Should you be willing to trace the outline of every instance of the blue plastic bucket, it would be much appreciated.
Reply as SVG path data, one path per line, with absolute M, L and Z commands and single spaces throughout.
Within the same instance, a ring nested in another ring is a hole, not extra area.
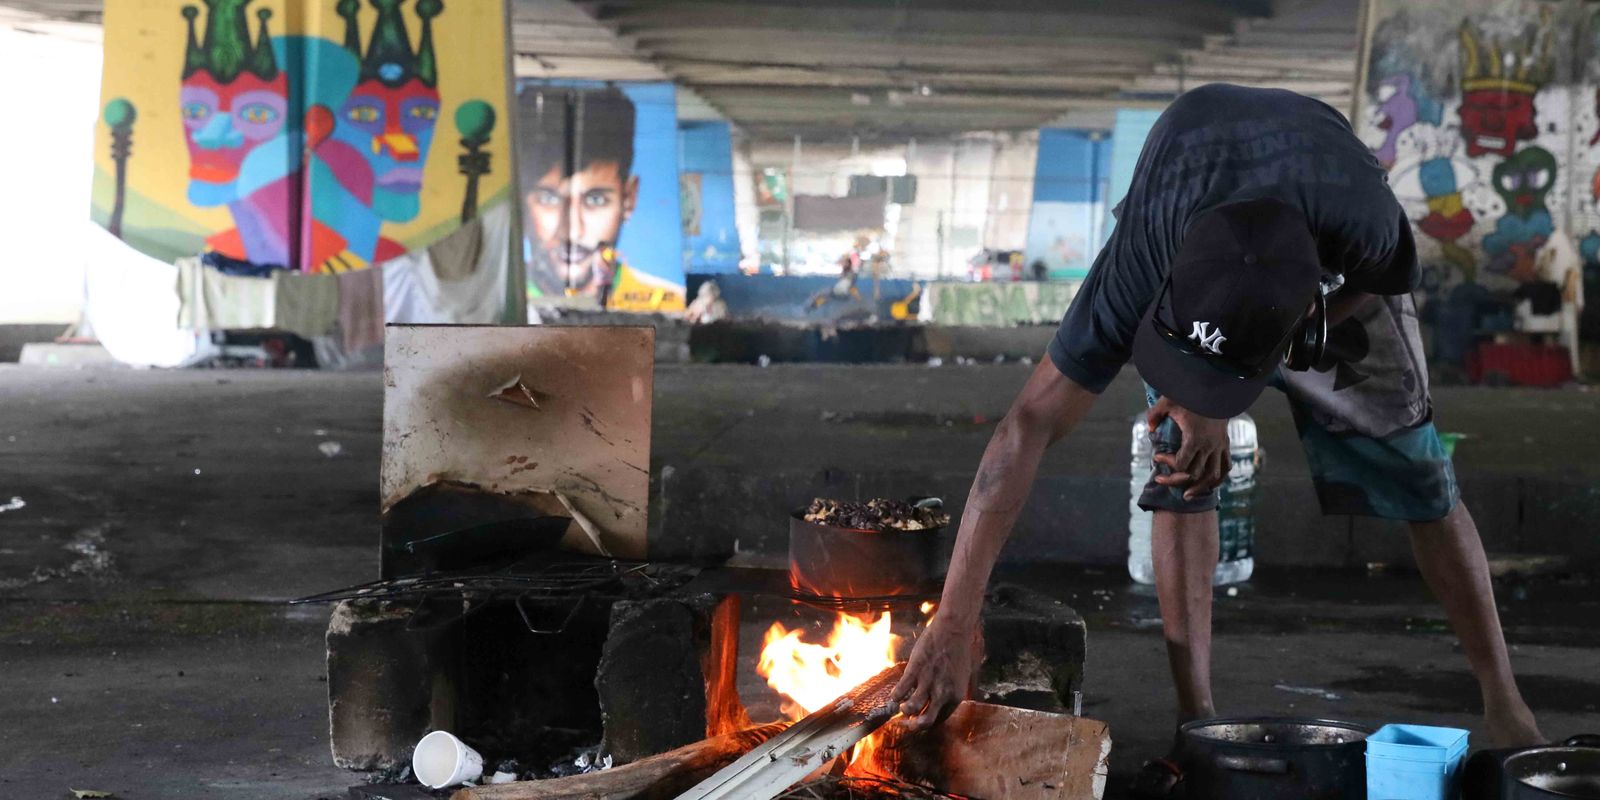
M 1454 800 L 1459 794 L 1460 767 L 1468 747 L 1468 730 L 1416 725 L 1385 725 L 1366 740 L 1366 756 L 1368 800 Z

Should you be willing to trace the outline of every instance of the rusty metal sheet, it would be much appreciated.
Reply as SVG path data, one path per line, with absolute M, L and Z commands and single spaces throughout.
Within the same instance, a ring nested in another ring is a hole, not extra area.
M 654 328 L 618 326 L 391 326 L 386 334 L 384 424 L 380 487 L 384 512 L 423 487 L 449 482 L 516 497 L 548 497 L 547 507 L 568 512 L 575 520 L 562 539 L 562 546 L 577 551 L 627 558 L 645 558 L 654 355 Z

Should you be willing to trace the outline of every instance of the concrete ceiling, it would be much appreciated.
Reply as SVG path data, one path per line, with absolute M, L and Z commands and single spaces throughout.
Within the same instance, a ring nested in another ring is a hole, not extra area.
M 981 4 L 960 0 L 605 0 L 573 4 L 562 0 L 514 0 L 520 72 L 533 59 L 551 76 L 627 79 L 641 69 L 659 70 L 756 138 L 861 139 L 941 138 L 973 130 L 1034 128 L 1082 112 L 1128 105 L 1161 105 L 1184 88 L 1215 81 L 1295 89 L 1348 110 L 1355 77 L 1359 0 L 992 0 Z M 540 18 L 577 23 L 576 9 L 610 37 L 586 28 L 583 37 L 567 36 L 565 26 L 539 34 Z
M 1161 105 L 1184 88 L 1214 81 L 1289 88 L 1322 98 L 1347 111 L 1355 81 L 1359 0 L 947 0 L 511 0 L 516 73 L 528 77 L 678 82 L 683 118 L 728 118 L 753 139 L 864 140 L 941 139 L 974 130 L 1027 129 L 1065 120 L 1100 118 L 1095 111 L 1130 105 Z M 102 0 L 0 0 L 0 22 L 60 35 L 92 36 Z

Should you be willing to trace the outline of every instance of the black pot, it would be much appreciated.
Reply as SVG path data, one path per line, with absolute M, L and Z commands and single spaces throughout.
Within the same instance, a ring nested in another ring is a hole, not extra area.
M 879 531 L 842 528 L 810 522 L 804 519 L 804 510 L 798 510 L 790 516 L 789 569 L 791 584 L 801 593 L 822 597 L 873 598 L 928 594 L 938 592 L 942 527 L 915 531 Z
M 1470 800 L 1600 800 L 1600 735 L 1574 736 L 1558 746 L 1479 752 L 1470 760 L 1464 776 L 1465 796 Z
M 1360 725 L 1328 720 L 1260 717 L 1201 720 L 1182 725 L 1178 735 L 1177 762 L 1184 774 L 1182 785 L 1188 800 L 1366 800 L 1365 740 L 1374 730 Z

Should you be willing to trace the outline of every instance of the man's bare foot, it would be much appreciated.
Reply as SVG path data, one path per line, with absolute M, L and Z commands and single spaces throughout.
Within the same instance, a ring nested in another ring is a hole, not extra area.
M 1548 739 L 1540 732 L 1533 714 L 1525 703 L 1518 701 L 1515 705 L 1504 709 L 1489 710 L 1485 715 L 1485 733 L 1492 748 L 1528 747 L 1548 744 Z

